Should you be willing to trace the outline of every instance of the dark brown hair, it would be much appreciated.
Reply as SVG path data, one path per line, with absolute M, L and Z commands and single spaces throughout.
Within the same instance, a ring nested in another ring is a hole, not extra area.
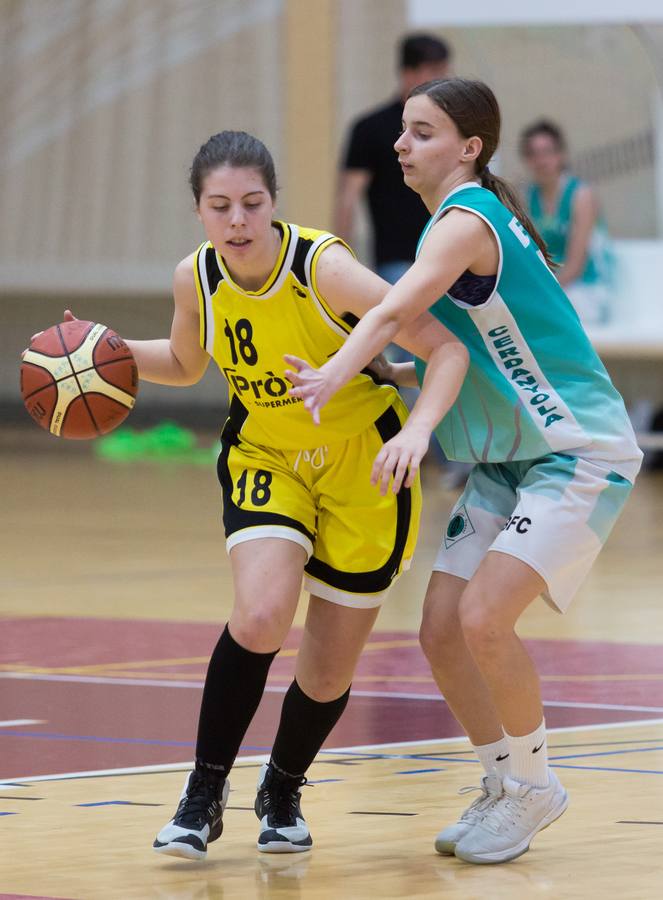
M 450 78 L 428 82 L 414 88 L 408 96 L 426 95 L 452 119 L 458 131 L 464 138 L 479 137 L 482 142 L 482 149 L 475 162 L 476 175 L 480 178 L 481 185 L 495 194 L 498 198 L 519 220 L 541 250 L 548 265 L 552 264 L 546 245 L 524 209 L 513 187 L 504 179 L 489 171 L 488 164 L 499 144 L 501 120 L 499 105 L 491 89 L 484 82 L 460 78 Z
M 205 177 L 213 170 L 224 165 L 240 168 L 253 168 L 259 171 L 265 186 L 274 201 L 277 191 L 275 169 L 272 157 L 265 145 L 257 138 L 243 131 L 232 131 L 226 130 L 210 137 L 200 148 L 193 161 L 190 171 L 189 181 L 197 206 L 199 203 Z

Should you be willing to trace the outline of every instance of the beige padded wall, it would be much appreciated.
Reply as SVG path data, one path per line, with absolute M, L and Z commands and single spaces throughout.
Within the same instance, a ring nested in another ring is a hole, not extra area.
M 635 35 L 626 26 L 548 27 L 521 28 L 477 28 L 455 29 L 446 32 L 456 49 L 456 69 L 458 73 L 485 79 L 496 92 L 504 115 L 500 164 L 504 175 L 517 182 L 524 174 L 517 156 L 517 136 L 523 126 L 544 115 L 558 122 L 566 131 L 572 156 L 582 154 L 641 134 L 651 127 L 651 101 L 655 83 L 650 63 Z M 621 237 L 652 237 L 656 232 L 653 166 L 649 166 L 600 181 L 597 186 L 612 232 Z
M 173 265 L 195 245 L 201 232 L 194 218 L 187 182 L 188 167 L 198 146 L 212 133 L 223 128 L 249 129 L 265 140 L 279 161 L 281 156 L 282 68 L 279 35 L 282 0 L 27 0 L 4 1 L 2 21 L 2 71 L 4 88 L 0 95 L 3 143 L 0 167 L 0 285 L 39 288 L 43 280 L 59 287 L 129 287 L 143 291 L 167 288 Z

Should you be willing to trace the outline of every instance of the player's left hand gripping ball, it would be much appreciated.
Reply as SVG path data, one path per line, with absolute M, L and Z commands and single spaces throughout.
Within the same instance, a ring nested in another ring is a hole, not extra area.
M 104 325 L 76 319 L 54 326 L 36 335 L 23 355 L 21 370 L 21 390 L 24 403 L 33 420 L 56 436 L 75 439 L 93 438 L 111 431 L 124 420 L 134 405 L 139 383 L 136 362 L 128 346 L 120 336 Z

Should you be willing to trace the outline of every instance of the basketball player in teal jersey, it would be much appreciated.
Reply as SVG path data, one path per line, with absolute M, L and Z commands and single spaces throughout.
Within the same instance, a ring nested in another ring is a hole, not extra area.
M 317 371 L 297 357 L 287 357 L 294 395 L 303 399 L 315 421 L 324 420 L 324 403 L 404 326 L 427 308 L 467 346 L 470 369 L 455 403 L 435 432 L 448 458 L 475 463 L 466 487 L 451 513 L 429 583 L 421 630 L 421 642 L 444 697 L 469 737 L 485 770 L 478 799 L 436 838 L 436 850 L 475 863 L 499 863 L 526 853 L 533 836 L 564 813 L 569 798 L 549 765 L 538 673 L 513 628 L 520 616 L 540 593 L 555 610 L 564 612 L 590 568 L 630 492 L 642 459 L 621 399 L 591 345 L 572 306 L 547 264 L 546 247 L 520 208 L 511 187 L 487 168 L 499 140 L 500 110 L 492 91 L 482 82 L 454 79 L 427 83 L 411 92 L 404 111 L 403 131 L 395 145 L 407 184 L 421 195 L 432 216 L 420 239 L 417 260 L 377 307 L 367 313 L 339 352 Z M 412 450 L 406 434 L 379 453 L 371 476 L 382 492 L 397 489 L 408 472 Z M 416 361 L 420 378 L 426 364 Z

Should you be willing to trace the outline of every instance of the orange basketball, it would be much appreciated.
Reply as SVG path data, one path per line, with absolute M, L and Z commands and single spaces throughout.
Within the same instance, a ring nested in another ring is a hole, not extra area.
M 23 356 L 21 367 L 21 392 L 26 409 L 38 424 L 55 435 L 72 439 L 93 438 L 111 431 L 124 420 L 134 405 L 138 389 L 138 373 L 134 357 L 123 339 L 108 327 L 87 321 L 75 320 L 54 326 L 36 336 Z

